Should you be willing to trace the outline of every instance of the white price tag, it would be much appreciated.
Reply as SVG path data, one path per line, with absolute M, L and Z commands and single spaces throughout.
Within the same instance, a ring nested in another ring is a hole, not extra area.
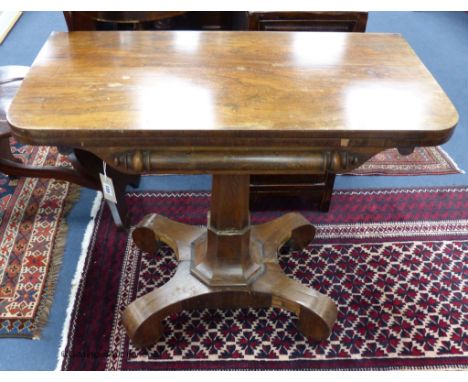
M 110 178 L 105 175 L 100 173 L 100 175 L 99 173 L 102 189 L 103 195 L 105 199 L 113 203 L 117 204 L 117 202 L 113 183 L 111 178 Z

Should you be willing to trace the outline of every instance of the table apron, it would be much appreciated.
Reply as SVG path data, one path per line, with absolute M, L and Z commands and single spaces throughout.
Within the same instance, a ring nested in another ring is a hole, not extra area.
M 282 173 L 297 174 L 322 174 L 328 171 L 339 173 L 350 171 L 359 166 L 371 157 L 381 151 L 383 148 L 371 148 L 359 149 L 355 148 L 351 150 L 335 150 L 295 151 L 279 150 L 275 151 L 221 150 L 196 151 L 192 150 L 181 151 L 173 150 L 139 149 L 122 151 L 100 150 L 92 151 L 98 156 L 112 166 L 121 171 L 129 173 L 176 174 L 201 174 L 205 173 L 214 174 L 278 174 Z

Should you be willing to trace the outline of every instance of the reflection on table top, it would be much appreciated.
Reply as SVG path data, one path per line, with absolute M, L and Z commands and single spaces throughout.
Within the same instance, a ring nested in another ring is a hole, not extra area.
M 10 109 L 8 118 L 17 136 L 31 142 L 64 143 L 68 140 L 85 142 L 89 138 L 123 140 L 133 137 L 214 135 L 229 137 L 257 134 L 286 137 L 316 136 L 330 138 L 366 137 L 370 135 L 391 137 L 396 134 L 411 139 L 430 134 L 436 142 L 447 140 L 458 119 L 457 111 L 443 91 L 403 38 L 397 34 L 290 32 L 133 32 L 77 32 L 52 34 L 38 56 Z

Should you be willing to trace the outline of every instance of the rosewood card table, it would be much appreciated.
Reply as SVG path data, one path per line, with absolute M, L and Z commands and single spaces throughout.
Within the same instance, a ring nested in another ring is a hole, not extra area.
M 204 173 L 213 174 L 211 205 L 206 228 L 185 225 L 156 214 L 147 215 L 132 231 L 133 240 L 141 250 L 155 251 L 158 239 L 171 246 L 179 259 L 178 271 L 168 283 L 131 303 L 122 316 L 129 337 L 137 347 L 155 343 L 162 333 L 161 320 L 167 315 L 185 309 L 243 307 L 281 307 L 297 314 L 300 330 L 307 336 L 317 340 L 325 339 L 330 333 L 337 315 L 336 305 L 330 298 L 287 277 L 278 264 L 277 251 L 289 239 L 301 249 L 314 238 L 315 228 L 300 214 L 292 212 L 265 224 L 251 225 L 249 218 L 249 174 L 322 174 L 328 170 L 338 173 L 353 169 L 380 151 L 394 147 L 407 154 L 416 146 L 437 146 L 448 140 L 458 120 L 457 112 L 444 92 L 402 37 L 395 34 L 365 34 L 286 32 L 73 32 L 52 34 L 40 52 L 9 110 L 8 120 L 17 139 L 25 143 L 55 145 L 89 152 L 108 164 L 108 168 L 129 174 Z

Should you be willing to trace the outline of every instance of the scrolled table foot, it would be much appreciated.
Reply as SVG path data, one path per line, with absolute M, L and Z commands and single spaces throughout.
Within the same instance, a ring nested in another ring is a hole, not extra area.
M 206 232 L 206 228 L 189 225 L 177 222 L 157 214 L 149 214 L 136 226 L 132 233 L 132 237 L 135 243 L 141 250 L 149 252 L 154 252 L 158 249 L 157 241 L 161 241 L 167 244 L 175 253 L 176 258 L 180 261 L 185 260 L 189 260 L 191 255 L 191 245 L 193 241 Z
M 252 292 L 270 295 L 271 301 L 271 306 L 285 309 L 297 315 L 299 320 L 298 329 L 307 337 L 319 341 L 327 338 L 330 334 L 337 317 L 337 308 L 335 303 L 327 296 L 294 280 L 290 279 L 283 271 L 279 265 L 274 263 L 268 263 L 264 274 L 251 286 Z
M 159 240 L 156 236 L 155 232 L 151 229 L 147 227 L 143 226 L 138 226 L 132 231 L 132 236 L 133 240 L 139 249 L 146 252 L 151 253 L 156 253 L 159 248 Z
M 313 225 L 302 215 L 298 213 L 288 213 L 272 221 L 252 227 L 252 235 L 258 240 L 263 243 L 265 267 L 265 273 L 253 283 L 252 290 L 259 293 L 271 295 L 271 306 L 283 308 L 297 315 L 299 320 L 299 329 L 306 337 L 321 341 L 329 336 L 337 316 L 337 309 L 335 304 L 329 297 L 290 278 L 284 273 L 278 263 L 278 251 L 283 244 L 290 240 L 296 248 L 303 250 L 314 238 L 316 231 Z
M 123 315 L 123 324 L 134 346 L 143 347 L 156 343 L 164 333 L 162 322 L 165 317 L 186 310 L 210 308 L 229 309 L 252 307 L 253 308 L 267 308 L 271 306 L 287 310 L 297 315 L 299 320 L 298 328 L 306 337 L 319 341 L 327 338 L 331 331 L 337 315 L 336 305 L 330 298 L 287 277 L 278 265 L 271 263 L 267 264 L 265 273 L 254 282 L 251 286 L 238 288 L 230 287 L 209 287 L 190 274 L 190 261 L 181 261 L 176 274 L 168 283 L 137 299 L 125 308 Z
M 138 347 L 149 345 L 157 341 L 164 331 L 161 323 L 165 316 L 180 311 L 182 307 L 182 303 L 185 299 L 194 298 L 200 293 L 205 293 L 209 290 L 195 278 L 190 275 L 190 259 L 191 243 L 197 238 L 206 232 L 205 228 L 183 224 L 157 214 L 149 214 L 135 228 L 132 233 L 132 237 L 136 245 L 143 251 L 154 252 L 158 249 L 158 242 L 162 241 L 172 248 L 179 263 L 176 273 L 170 281 L 161 287 L 137 299 L 126 308 L 123 314 L 123 323 L 134 345 Z
M 150 292 L 134 301 L 125 309 L 122 317 L 124 326 L 134 346 L 139 347 L 147 346 L 157 342 L 163 334 L 164 330 L 162 322 L 165 317 L 171 314 L 177 313 L 190 306 L 197 306 L 196 302 L 199 297 L 210 292 L 208 287 L 203 284 L 194 277 L 190 275 L 190 262 L 184 261 L 179 264 L 176 274 L 170 281 L 161 287 Z
M 277 261 L 277 254 L 281 246 L 288 241 L 292 242 L 293 246 L 301 250 L 305 248 L 313 239 L 316 231 L 314 226 L 302 215 L 298 213 L 292 212 L 266 223 L 260 224 L 252 227 L 252 235 L 263 243 L 265 259 Z

